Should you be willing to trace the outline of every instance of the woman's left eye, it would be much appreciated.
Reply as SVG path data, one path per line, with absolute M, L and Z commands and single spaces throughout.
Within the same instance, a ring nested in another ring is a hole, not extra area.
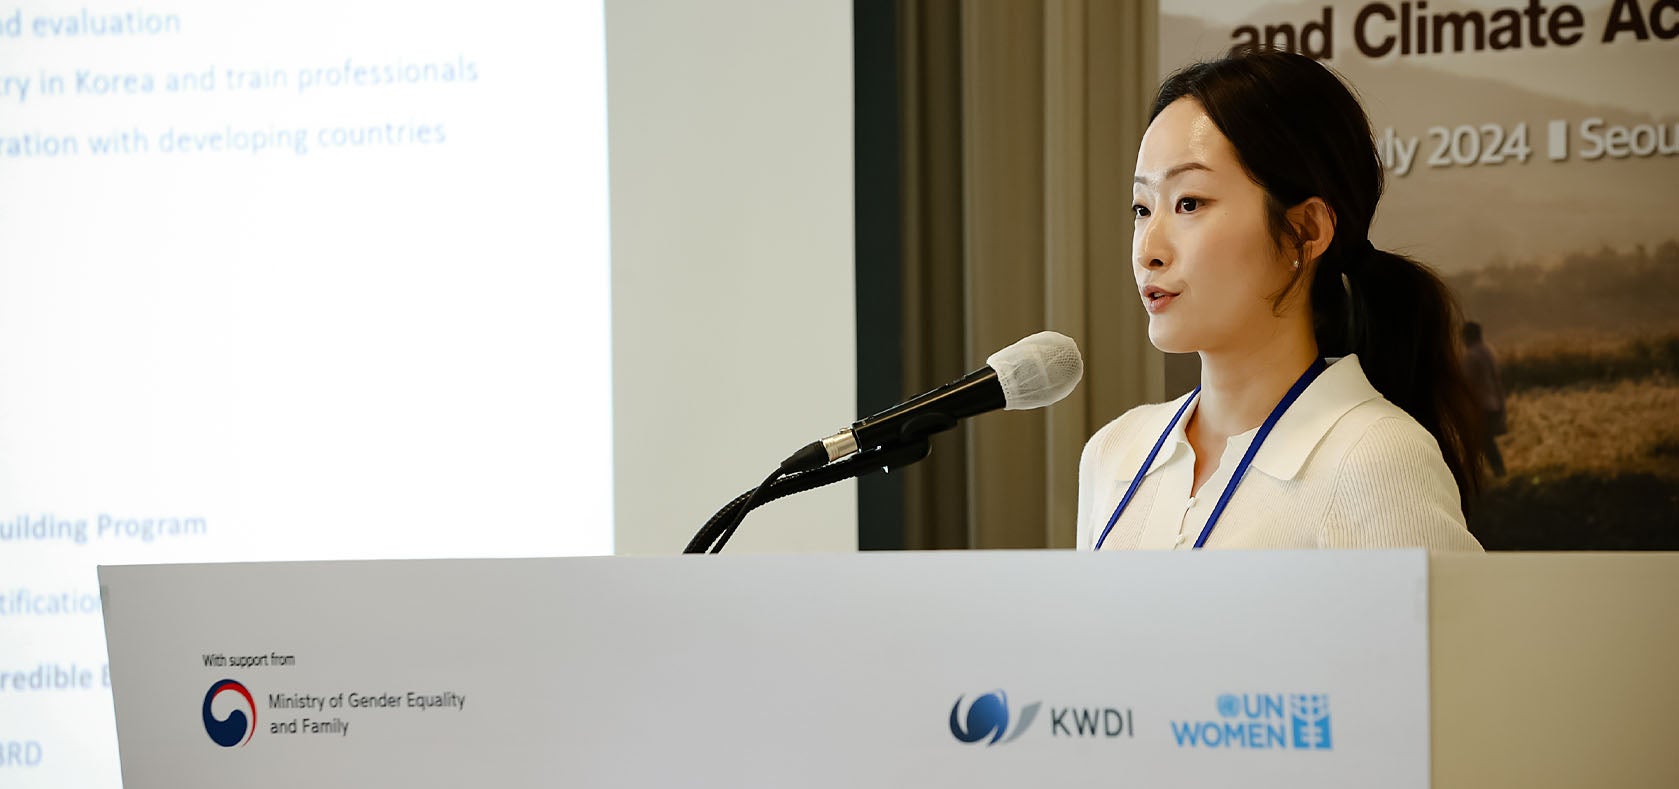
M 1185 212 L 1193 212 L 1200 206 L 1202 201 L 1194 197 L 1185 197 L 1179 199 L 1178 204 L 1179 208 Z

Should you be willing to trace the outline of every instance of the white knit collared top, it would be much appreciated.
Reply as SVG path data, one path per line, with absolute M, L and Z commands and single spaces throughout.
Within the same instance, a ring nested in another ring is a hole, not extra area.
M 1423 547 L 1438 551 L 1481 551 L 1481 546 L 1467 530 L 1456 484 L 1432 435 L 1404 411 L 1383 398 L 1368 381 L 1354 355 L 1331 364 L 1285 412 L 1259 450 L 1206 543 L 1207 548 L 1264 549 Z M 1191 549 L 1258 429 L 1230 437 L 1212 475 L 1192 497 L 1195 456 L 1184 430 L 1196 406 L 1192 403 L 1165 441 L 1135 495 L 1103 544 L 1103 549 Z M 1079 474 L 1078 547 L 1090 551 L 1148 453 L 1188 394 L 1172 402 L 1136 407 L 1097 431 L 1084 447 Z

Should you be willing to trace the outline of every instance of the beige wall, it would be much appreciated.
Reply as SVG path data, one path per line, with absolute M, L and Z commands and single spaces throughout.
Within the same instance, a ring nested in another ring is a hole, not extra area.
M 757 482 L 797 447 L 844 426 L 856 417 L 853 232 L 851 3 L 847 0 L 708 0 L 606 0 L 612 248 L 616 553 L 676 553 L 716 509 Z M 770 505 L 748 518 L 729 551 L 852 550 L 857 542 L 855 484 L 840 484 Z
M 1674 668 L 1679 649 L 1679 553 L 1436 554 L 1430 558 L 1430 610 L 1433 785 L 1439 789 L 1494 787 L 1679 787 L 1679 759 L 1673 748 L 1679 737 L 1679 677 Z

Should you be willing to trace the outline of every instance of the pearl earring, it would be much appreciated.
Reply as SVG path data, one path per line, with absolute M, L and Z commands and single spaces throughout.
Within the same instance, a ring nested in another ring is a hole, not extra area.
M 1300 261 L 1297 259 L 1292 262 L 1292 269 L 1298 270 L 1300 266 Z

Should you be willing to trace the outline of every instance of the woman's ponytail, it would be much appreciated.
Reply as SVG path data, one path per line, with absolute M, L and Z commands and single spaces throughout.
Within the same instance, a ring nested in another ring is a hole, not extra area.
M 1361 238 L 1335 259 L 1322 259 L 1311 289 L 1319 351 L 1328 357 L 1356 354 L 1369 381 L 1384 397 L 1411 415 L 1435 437 L 1465 501 L 1479 488 L 1481 418 L 1463 371 L 1457 339 L 1460 316 L 1447 286 L 1427 267 L 1405 256 L 1375 249 Z

